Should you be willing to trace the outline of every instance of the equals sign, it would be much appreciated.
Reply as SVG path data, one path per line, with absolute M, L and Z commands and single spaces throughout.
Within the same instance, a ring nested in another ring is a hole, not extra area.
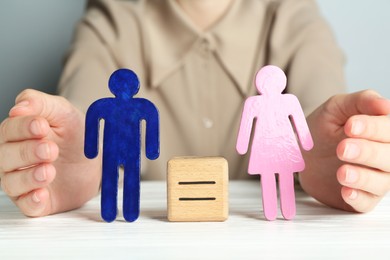
M 217 183 L 214 181 L 190 181 L 188 182 L 178 182 L 179 185 L 213 185 Z M 194 198 L 182 197 L 178 199 L 180 200 L 178 201 L 205 201 L 216 200 L 216 198 L 214 197 L 196 197 Z

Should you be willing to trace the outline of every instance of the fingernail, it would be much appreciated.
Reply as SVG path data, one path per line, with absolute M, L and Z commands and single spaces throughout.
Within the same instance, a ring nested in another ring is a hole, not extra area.
M 27 100 L 23 101 L 22 101 L 18 103 L 13 107 L 9 110 L 9 116 L 13 116 L 15 112 L 16 113 L 18 113 L 14 111 L 18 111 L 20 109 L 28 108 L 26 107 L 29 105 L 29 101 L 25 101 Z
M 33 120 L 30 124 L 30 130 L 32 134 L 36 135 L 40 135 L 41 133 L 41 125 L 38 120 L 34 119 L 36 120 Z
M 27 107 L 30 103 L 29 101 L 25 100 L 23 101 L 22 101 L 18 103 L 14 104 L 16 105 L 10 110 L 18 108 Z
M 36 150 L 36 155 L 40 158 L 44 160 L 46 160 L 50 159 L 50 148 L 48 144 L 46 143 L 42 143 L 40 144 L 39 144 Z
M 351 133 L 354 135 L 360 135 L 364 132 L 365 128 L 365 126 L 363 122 L 359 120 L 355 120 L 352 124 Z
M 351 190 L 351 192 L 349 196 L 348 197 L 349 199 L 354 200 L 357 198 L 358 194 L 356 190 Z
M 345 148 L 343 155 L 344 158 L 347 159 L 356 159 L 360 154 L 360 150 L 359 146 L 353 143 L 348 143 Z
M 34 192 L 33 196 L 32 194 L 32 199 L 35 203 L 39 203 L 41 201 L 38 196 L 36 192 Z
M 345 182 L 349 183 L 353 183 L 357 182 L 358 178 L 358 174 L 356 170 L 352 169 L 347 169 L 346 172 Z
M 376 97 L 377 99 L 386 100 L 388 99 L 384 97 L 378 93 L 378 95 Z
M 46 169 L 43 165 L 42 167 L 39 167 L 35 170 L 34 175 L 35 180 L 37 180 L 39 182 L 44 182 L 46 179 Z
M 28 100 L 24 100 L 22 101 L 21 101 L 17 103 L 16 102 L 16 106 L 24 107 L 29 105 L 30 102 Z

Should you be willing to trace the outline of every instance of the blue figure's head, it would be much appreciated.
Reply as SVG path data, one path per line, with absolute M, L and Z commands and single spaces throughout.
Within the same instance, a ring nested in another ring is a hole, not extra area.
M 109 83 L 109 88 L 110 90 L 116 97 L 126 99 L 131 99 L 134 95 L 138 93 L 139 89 L 139 81 L 137 75 L 132 71 L 128 69 L 118 69 L 110 76 Z

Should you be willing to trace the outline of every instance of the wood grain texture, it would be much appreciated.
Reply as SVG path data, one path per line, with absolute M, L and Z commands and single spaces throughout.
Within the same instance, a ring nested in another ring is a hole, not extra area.
M 177 157 L 170 160 L 167 167 L 167 195 L 168 221 L 225 221 L 228 217 L 228 163 L 223 157 Z
M 293 221 L 284 221 L 282 216 L 278 215 L 279 221 L 268 222 L 262 215 L 261 192 L 258 181 L 229 181 L 229 219 L 224 222 L 167 222 L 166 197 L 166 182 L 141 182 L 141 209 L 138 221 L 131 223 L 125 222 L 120 214 L 115 222 L 107 223 L 100 219 L 100 197 L 98 196 L 79 209 L 72 211 L 41 218 L 29 218 L 24 216 L 0 190 L 0 259 L 92 259 L 96 260 L 119 259 L 187 259 L 323 259 L 387 259 L 390 253 L 389 245 L 390 235 L 390 195 L 386 196 L 372 213 L 364 214 L 353 214 L 326 207 L 298 190 L 296 196 L 297 214 Z M 122 192 L 118 192 L 120 200 Z

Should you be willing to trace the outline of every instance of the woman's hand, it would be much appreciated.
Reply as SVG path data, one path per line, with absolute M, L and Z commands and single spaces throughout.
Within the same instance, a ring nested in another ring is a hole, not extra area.
M 85 116 L 62 97 L 49 95 L 33 90 L 24 90 L 16 99 L 16 105 L 9 111 L 9 117 L 3 121 L 0 127 L 0 170 L 1 186 L 3 190 L 21 210 L 26 216 L 42 216 L 73 209 L 81 206 L 87 201 L 97 194 L 100 185 L 101 169 L 100 157 L 94 160 L 86 159 L 83 152 L 84 140 L 84 124 Z
M 318 200 L 333 207 L 351 211 L 366 212 L 372 210 L 390 189 L 390 118 L 386 115 L 390 114 L 390 101 L 381 97 L 375 91 L 363 91 L 351 94 L 334 96 L 312 113 L 307 119 L 314 141 L 314 149 L 310 152 L 304 152 L 306 167 L 305 171 L 299 174 L 301 185 L 306 192 Z

